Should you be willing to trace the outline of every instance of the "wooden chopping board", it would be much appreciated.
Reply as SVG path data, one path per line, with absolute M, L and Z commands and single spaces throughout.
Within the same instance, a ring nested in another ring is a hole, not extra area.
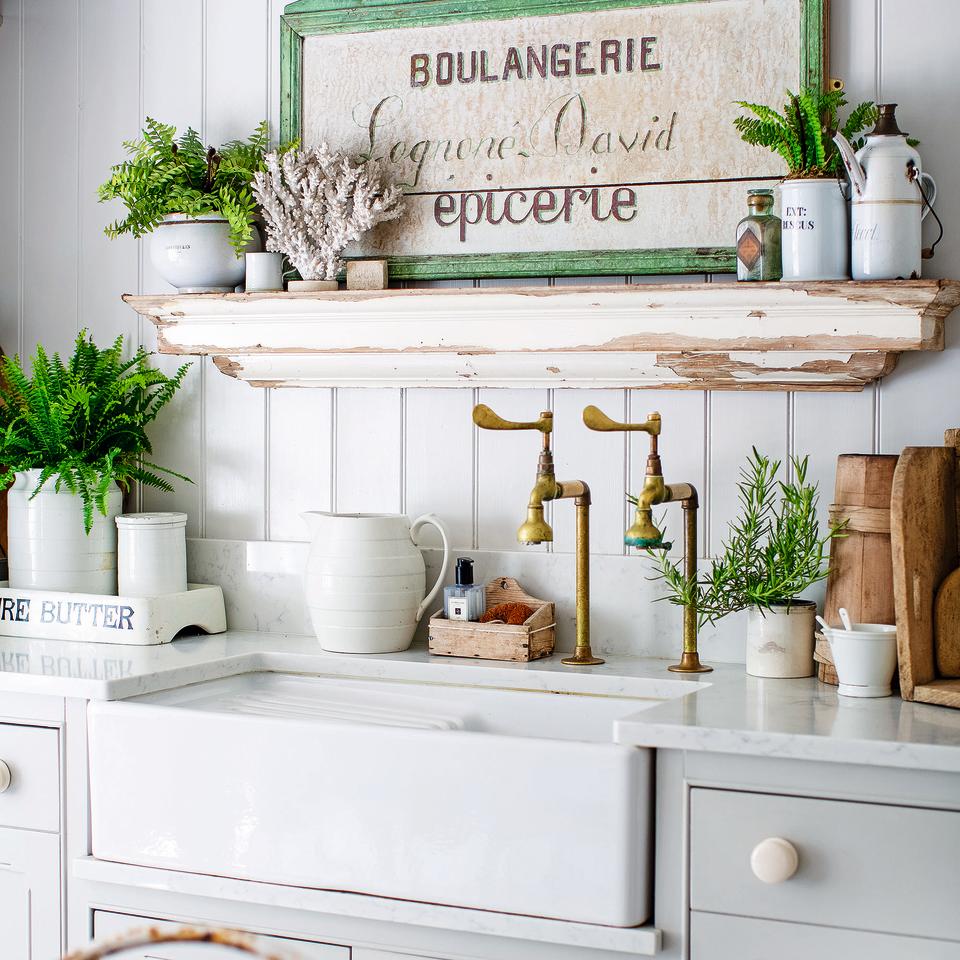
M 947 576 L 937 591 L 934 610 L 934 645 L 938 672 L 940 676 L 950 678 L 960 678 L 960 569 L 956 569 Z
M 960 706 L 957 693 L 944 691 L 945 700 L 935 693 L 928 695 L 914 688 L 929 685 L 938 677 L 934 623 L 935 598 L 941 583 L 958 567 L 957 534 L 956 450 L 952 447 L 912 447 L 903 450 L 894 477 L 891 504 L 891 536 L 901 692 L 905 700 L 920 699 Z

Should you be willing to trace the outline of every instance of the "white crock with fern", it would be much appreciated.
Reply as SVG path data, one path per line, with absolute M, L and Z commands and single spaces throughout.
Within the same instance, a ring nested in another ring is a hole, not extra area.
M 62 488 L 57 492 L 55 479 L 49 480 L 35 497 L 31 498 L 42 472 L 39 468 L 17 473 L 8 494 L 8 526 L 9 580 L 11 587 L 102 594 L 117 594 L 117 537 L 115 517 L 122 512 L 122 494 L 116 484 L 111 484 L 106 501 L 107 515 L 95 510 L 89 535 L 85 532 L 83 503 L 81 497 Z
M 262 245 L 257 227 L 253 227 L 253 234 L 238 256 L 230 241 L 230 225 L 225 217 L 208 214 L 195 218 L 179 214 L 168 214 L 149 237 L 150 260 L 157 273 L 181 293 L 220 292 L 232 292 L 244 281 L 245 267 L 245 253 L 262 251 Z

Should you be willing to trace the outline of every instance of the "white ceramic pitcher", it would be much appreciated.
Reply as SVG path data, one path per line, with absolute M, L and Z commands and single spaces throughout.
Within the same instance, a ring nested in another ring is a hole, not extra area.
M 345 653 L 387 653 L 405 650 L 411 645 L 417 625 L 444 582 L 449 557 L 448 534 L 438 518 L 428 513 L 411 522 L 406 516 L 394 514 L 340 514 L 314 511 L 301 514 L 311 530 L 311 543 L 305 575 L 305 592 L 313 626 L 323 650 Z M 443 560 L 438 578 L 426 596 L 425 565 L 415 538 L 421 527 L 428 524 L 438 528 L 443 544 Z

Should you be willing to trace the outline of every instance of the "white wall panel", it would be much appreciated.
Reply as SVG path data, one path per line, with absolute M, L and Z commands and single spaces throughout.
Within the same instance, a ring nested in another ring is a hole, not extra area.
M 79 31 L 77 3 L 60 2 L 28 2 L 23 5 L 24 102 L 22 143 L 24 164 L 21 173 L 25 209 L 21 226 L 23 242 L 23 353 L 30 356 L 40 342 L 51 352 L 69 350 L 78 329 L 79 189 L 78 179 L 79 73 L 78 45 Z
M 345 388 L 336 390 L 336 479 L 334 509 L 338 512 L 398 512 L 402 509 L 403 393 L 397 389 L 373 389 Z
M 405 442 L 404 459 L 405 489 L 405 512 L 413 519 L 424 513 L 436 513 L 448 529 L 451 550 L 468 551 L 473 547 L 474 527 L 473 495 L 475 466 L 472 415 L 474 391 L 469 389 L 408 389 L 405 395 Z M 439 535 L 432 527 L 424 527 L 421 543 L 437 547 L 441 543 Z
M 118 301 L 121 292 L 169 290 L 150 266 L 143 242 L 105 239 L 101 229 L 116 211 L 95 201 L 95 189 L 122 154 L 120 140 L 135 136 L 145 115 L 200 130 L 210 143 L 248 134 L 259 119 L 269 116 L 276 135 L 279 118 L 279 17 L 287 0 L 4 0 L 0 32 L 0 343 L 6 350 L 68 347 L 79 325 L 88 324 L 99 341 L 139 330 L 136 316 Z M 255 390 L 228 379 L 198 358 L 183 391 L 154 429 L 155 459 L 195 479 L 171 497 L 144 491 L 145 508 L 187 510 L 190 535 L 305 539 L 299 513 L 306 509 L 437 512 L 448 521 L 457 550 L 520 550 L 515 539 L 535 473 L 539 438 L 533 433 L 478 433 L 470 422 L 473 390 Z M 555 409 L 557 475 L 588 480 L 593 491 L 593 551 L 608 554 L 630 583 L 647 572 L 641 559 L 618 559 L 627 511 L 623 493 L 641 486 L 648 438 L 590 434 L 580 425 L 580 409 L 592 401 L 613 416 L 640 419 L 656 408 L 664 415 L 661 449 L 666 480 L 697 483 L 703 500 L 700 553 L 717 549 L 736 507 L 736 475 L 753 443 L 774 457 L 809 451 L 825 505 L 831 499 L 836 455 L 847 451 L 897 452 L 908 443 L 939 443 L 944 427 L 960 425 L 960 339 L 948 328 L 946 353 L 906 355 L 893 376 L 862 394 L 745 394 L 660 391 L 482 390 L 477 396 L 509 419 L 535 419 L 543 409 Z M 960 5 L 952 0 L 846 0 L 832 4 L 831 75 L 844 79 L 850 100 L 897 99 L 902 126 L 920 138 L 925 167 L 938 179 L 947 239 L 924 269 L 930 276 L 960 276 L 960 246 L 953 237 L 960 220 L 960 133 L 951 118 L 957 105 Z M 605 649 L 670 650 L 676 645 L 650 633 L 675 627 L 675 610 L 656 604 L 646 626 L 632 614 L 630 634 L 598 644 Z M 742 657 L 742 623 L 732 617 L 717 631 L 705 630 L 705 660 Z M 573 549 L 573 510 L 565 503 L 548 508 L 558 555 Z M 617 612 L 595 607 L 595 627 L 617 632 Z M 667 506 L 668 535 L 677 542 L 681 531 L 679 509 Z M 589 278 L 610 284 L 670 281 L 671 277 Z M 146 344 L 156 343 L 152 325 L 139 328 Z M 165 371 L 177 368 L 178 358 L 158 358 Z M 577 278 L 557 278 L 555 285 L 585 282 Z
M 127 158 L 121 142 L 135 136 L 140 128 L 140 6 L 125 0 L 86 0 L 80 3 L 79 226 L 78 242 L 80 297 L 79 308 L 80 324 L 88 329 L 96 342 L 103 345 L 122 334 L 134 348 L 139 341 L 139 316 L 120 300 L 123 293 L 136 292 L 138 280 L 139 242 L 128 236 L 112 240 L 103 233 L 105 225 L 127 214 L 121 202 L 98 203 L 97 187 L 106 180 L 111 166 Z
M 6 0 L 1 8 L 4 22 L 0 29 L 0 131 L 0 206 L 0 224 L 4 225 L 0 233 L 0 347 L 7 355 L 20 352 L 21 284 L 21 247 L 20 210 L 22 199 L 22 139 L 21 135 L 23 80 L 21 57 L 22 47 L 22 8 L 25 0 Z
M 268 457 L 268 519 L 267 540 L 309 540 L 309 534 L 300 513 L 310 510 L 330 511 L 332 507 L 333 473 L 333 449 L 332 390 L 324 388 L 306 389 L 272 389 L 267 391 L 269 426 Z

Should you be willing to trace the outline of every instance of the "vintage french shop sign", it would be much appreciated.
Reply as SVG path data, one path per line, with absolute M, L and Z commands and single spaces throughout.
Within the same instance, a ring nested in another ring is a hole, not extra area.
M 823 0 L 735 0 L 642 2 L 494 0 L 455 3 L 438 0 L 343 6 L 340 0 L 301 0 L 288 6 L 284 16 L 283 135 L 300 136 L 307 147 L 321 141 L 379 161 L 387 177 L 405 187 L 408 212 L 398 221 L 378 227 L 359 254 L 390 256 L 395 275 L 416 276 L 626 272 L 676 272 L 733 268 L 732 241 L 748 187 L 777 179 L 784 172 L 775 156 L 742 143 L 731 121 L 738 112 L 734 100 L 780 103 L 786 89 L 821 79 Z

